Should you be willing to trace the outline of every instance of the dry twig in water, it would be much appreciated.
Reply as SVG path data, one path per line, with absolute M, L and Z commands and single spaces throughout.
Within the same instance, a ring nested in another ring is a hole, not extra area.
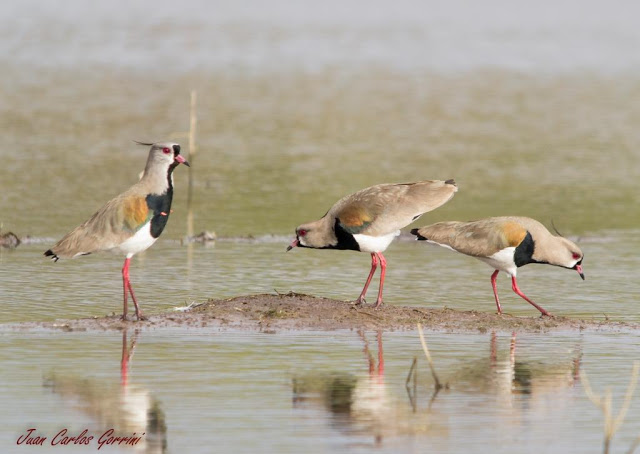
M 605 435 L 603 449 L 604 454 L 608 454 L 610 448 L 611 440 L 623 422 L 631 402 L 635 389 L 640 371 L 640 362 L 636 361 L 633 364 L 630 382 L 626 392 L 624 401 L 618 415 L 614 418 L 612 415 L 612 397 L 610 387 L 605 390 L 604 396 L 596 395 L 593 391 L 588 380 L 586 372 L 582 371 L 581 376 L 585 392 L 590 401 L 595 405 L 600 408 L 604 416 L 604 429 Z M 637 446 L 637 440 L 632 446 L 631 453 Z
M 421 324 L 417 322 L 417 327 L 421 342 L 423 350 L 427 359 L 431 372 L 435 382 L 435 386 L 436 390 L 440 390 L 444 387 L 441 383 L 435 371 L 434 365 L 425 340 L 422 329 Z
M 405 383 L 405 387 L 411 403 L 413 411 L 415 414 L 417 407 L 417 357 L 414 357 L 407 377 Z M 410 384 L 412 377 L 413 379 L 413 389 L 411 389 Z

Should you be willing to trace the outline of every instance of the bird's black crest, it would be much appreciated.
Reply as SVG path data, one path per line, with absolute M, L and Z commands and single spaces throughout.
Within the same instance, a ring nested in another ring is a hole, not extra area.
M 551 219 L 551 222 L 552 228 L 557 235 L 561 237 L 564 237 L 558 230 L 555 225 L 553 219 Z
M 445 181 L 445 184 L 448 184 L 452 185 L 457 186 L 455 180 L 453 179 L 449 179 Z
M 155 144 L 153 143 L 148 143 L 142 142 L 135 140 L 133 140 L 135 143 L 140 145 L 147 146 L 151 146 Z

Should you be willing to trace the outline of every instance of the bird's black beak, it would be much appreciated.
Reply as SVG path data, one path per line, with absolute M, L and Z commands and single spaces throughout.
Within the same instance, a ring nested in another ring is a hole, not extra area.
M 578 273 L 582 279 L 583 280 L 585 280 L 585 276 L 583 272 L 582 267 L 580 264 L 576 264 L 573 269 L 575 269 Z
M 290 250 L 299 245 L 299 241 L 297 237 L 291 244 L 287 247 L 286 252 L 290 251 Z

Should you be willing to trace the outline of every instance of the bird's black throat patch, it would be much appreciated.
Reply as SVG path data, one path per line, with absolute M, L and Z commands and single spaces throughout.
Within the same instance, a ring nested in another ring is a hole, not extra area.
M 514 254 L 514 261 L 517 267 L 520 267 L 527 264 L 532 263 L 539 263 L 532 258 L 535 248 L 535 242 L 532 237 L 528 230 L 526 235 L 522 242 L 516 247 Z
M 147 205 L 153 213 L 151 220 L 150 233 L 153 238 L 158 238 L 164 229 L 168 220 L 170 212 L 170 208 L 172 203 L 173 189 L 169 188 L 164 194 L 149 194 L 146 198 Z
M 167 174 L 167 191 L 161 194 L 149 194 L 146 198 L 146 202 L 149 209 L 153 214 L 151 221 L 150 231 L 152 238 L 158 238 L 166 226 L 170 213 L 172 201 L 173 193 L 172 177 L 171 176 L 173 171 L 179 164 L 178 162 L 174 162 L 169 166 Z
M 360 247 L 352 234 L 343 228 L 340 223 L 339 219 L 336 218 L 334 226 L 334 229 L 337 240 L 337 245 L 326 247 L 331 249 L 346 250 L 351 250 L 360 251 Z

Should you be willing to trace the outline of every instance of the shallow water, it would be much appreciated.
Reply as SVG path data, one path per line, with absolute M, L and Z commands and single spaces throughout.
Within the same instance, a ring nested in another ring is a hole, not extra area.
M 144 311 L 154 313 L 213 297 L 220 298 L 252 293 L 298 292 L 354 301 L 362 288 L 370 267 L 370 255 L 348 251 L 330 251 L 299 249 L 284 252 L 290 237 L 271 237 L 265 242 L 218 242 L 212 246 L 192 245 L 191 249 L 173 242 L 161 240 L 146 252 L 134 257 L 130 271 L 133 287 Z M 73 260 L 52 262 L 41 255 L 48 246 L 35 244 L 0 252 L 0 266 L 3 282 L 0 292 L 3 309 L 0 319 L 3 323 L 95 316 L 122 312 L 121 270 L 123 259 L 118 255 L 107 254 L 92 255 Z M 586 255 L 583 263 L 586 280 L 582 281 L 575 271 L 549 266 L 529 265 L 520 269 L 518 282 L 521 290 L 533 300 L 552 313 L 565 316 L 640 322 L 636 305 L 640 282 L 627 274 L 639 267 L 637 232 L 627 231 L 605 237 L 584 238 L 578 242 Z M 447 307 L 459 310 L 496 311 L 490 282 L 491 268 L 479 261 L 438 247 L 412 241 L 397 241 L 385 253 L 388 263 L 384 295 L 387 304 Z M 498 275 L 498 289 L 505 312 L 518 315 L 536 315 L 536 310 L 512 292 L 510 278 Z M 368 296 L 374 301 L 379 277 L 377 273 Z
M 130 276 L 143 310 L 154 313 L 213 297 L 290 290 L 353 301 L 364 283 L 370 263 L 367 254 L 301 250 L 284 253 L 296 225 L 319 217 L 342 195 L 376 183 L 455 178 L 461 189 L 453 200 L 415 224 L 509 214 L 533 216 L 575 238 L 585 253 L 585 282 L 572 271 L 530 264 L 519 272 L 520 289 L 555 315 L 640 322 L 638 309 L 640 134 L 640 36 L 638 3 L 601 1 L 507 2 L 356 1 L 238 2 L 187 0 L 176 3 L 7 0 L 0 9 L 0 130 L 0 230 L 34 237 L 14 251 L 0 250 L 0 452 L 23 452 L 15 440 L 30 426 L 51 439 L 62 427 L 76 434 L 86 428 L 96 436 L 113 427 L 119 436 L 147 430 L 140 452 L 372 452 L 469 452 L 481 446 L 496 452 L 601 452 L 603 417 L 582 391 L 584 371 L 598 392 L 610 386 L 618 409 L 639 347 L 637 332 L 520 334 L 427 333 L 440 378 L 451 385 L 432 399 L 433 383 L 414 332 L 382 333 L 384 367 L 381 371 L 377 333 L 252 332 L 176 329 L 140 333 L 128 332 L 124 352 L 135 350 L 125 375 L 121 366 L 122 333 L 10 332 L 7 323 L 105 315 L 121 311 L 121 257 L 105 254 L 51 264 L 41 253 L 98 207 L 136 181 L 147 151 L 131 142 L 170 139 L 186 144 L 189 91 L 198 90 L 198 153 L 193 159 L 195 228 L 227 237 L 253 235 L 261 241 L 220 241 L 211 247 L 178 245 L 185 233 L 187 169 L 175 171 L 174 213 L 159 243 L 133 260 Z M 494 312 L 489 267 L 475 260 L 423 244 L 396 241 L 387 252 L 386 303 Z M 638 433 L 640 418 L 637 395 L 613 446 L 615 452 L 624 452 Z M 533 316 L 537 311 L 511 292 L 507 277 L 498 277 L 505 312 Z M 406 394 L 405 381 L 413 356 L 420 357 L 415 396 Z M 72 452 L 96 452 L 95 443 Z
M 125 341 L 121 333 L 3 333 L 0 338 L 3 369 L 1 395 L 7 419 L 3 421 L 2 445 L 21 453 L 14 440 L 30 426 L 51 440 L 62 427 L 77 435 L 84 429 L 97 438 L 89 446 L 72 452 L 95 452 L 98 437 L 110 427 L 121 435 L 148 433 L 135 452 L 297 452 L 302 445 L 310 452 L 369 452 L 373 446 L 379 452 L 423 452 L 426 446 L 437 452 L 467 452 L 478 444 L 499 452 L 600 452 L 602 417 L 584 394 L 581 376 L 586 373 L 594 390 L 613 389 L 614 407 L 619 409 L 630 372 L 630 359 L 637 356 L 636 338 L 627 334 L 557 333 L 552 335 L 426 334 L 439 377 L 450 386 L 433 396 L 433 381 L 422 356 L 417 333 L 300 332 L 271 334 L 244 332 L 179 329 L 128 334 Z M 617 453 L 628 447 L 636 435 L 640 416 L 637 396 L 614 443 Z M 404 385 L 414 356 L 419 357 L 416 387 Z M 123 378 L 120 360 L 124 340 L 127 357 L 133 352 Z M 133 452 L 125 448 L 106 452 Z

